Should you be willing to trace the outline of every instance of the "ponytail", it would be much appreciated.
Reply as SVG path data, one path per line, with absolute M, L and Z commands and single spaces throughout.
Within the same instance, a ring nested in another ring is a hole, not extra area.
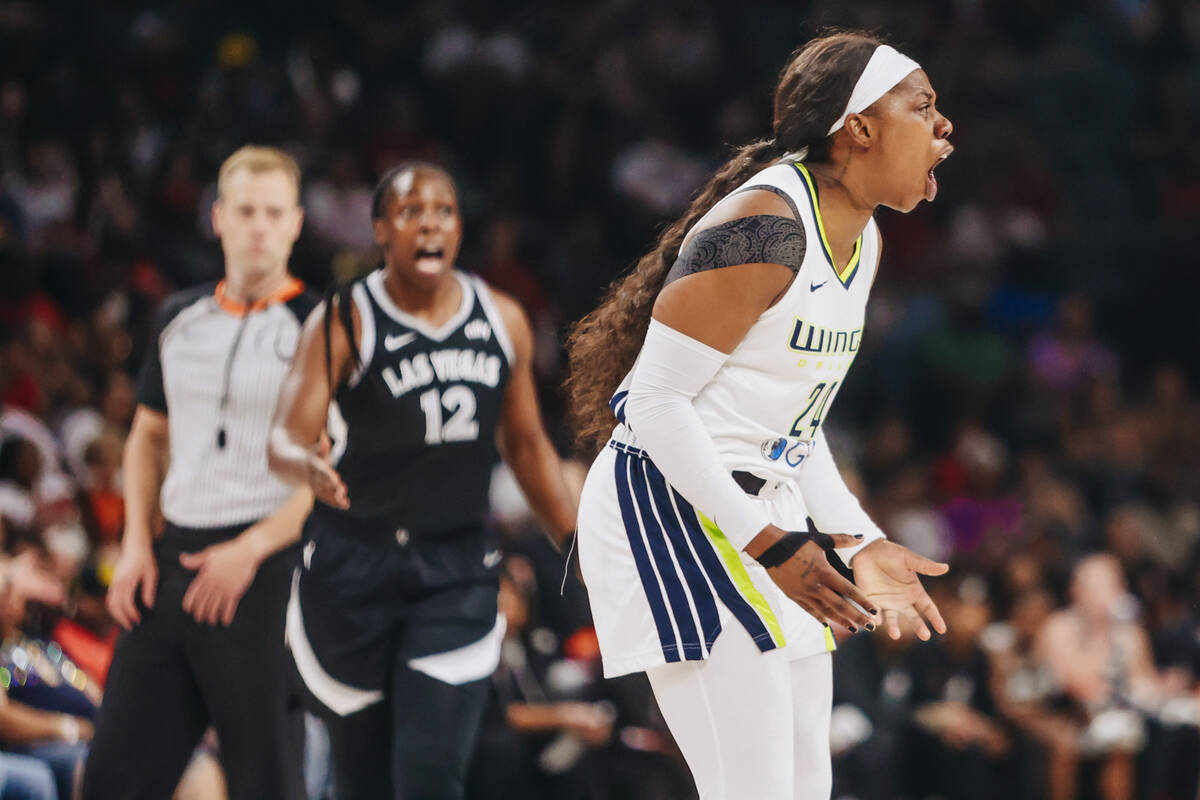
M 829 129 L 844 108 L 856 81 L 880 41 L 858 32 L 840 32 L 812 40 L 796 53 L 781 75 L 775 94 L 775 138 L 762 140 L 740 147 L 698 193 L 683 216 L 664 230 L 654 248 L 640 258 L 634 267 L 610 286 L 599 306 L 572 327 L 567 340 L 569 374 L 565 386 L 568 397 L 568 413 L 581 449 L 590 456 L 602 449 L 616 421 L 608 402 L 634 363 L 649 326 L 653 306 L 688 230 L 723 197 L 760 170 L 779 160 L 822 161 L 829 157 Z
M 635 267 L 610 287 L 599 307 L 574 325 L 567 338 L 569 374 L 565 384 L 569 399 L 568 413 L 580 446 L 591 454 L 602 448 L 616 422 L 609 407 L 610 397 L 633 365 L 649 325 L 654 302 L 678 253 L 686 232 L 723 197 L 751 176 L 782 156 L 784 151 L 774 139 L 758 141 L 740 148 L 697 195 L 684 215 L 664 231 L 653 249 L 641 257 Z

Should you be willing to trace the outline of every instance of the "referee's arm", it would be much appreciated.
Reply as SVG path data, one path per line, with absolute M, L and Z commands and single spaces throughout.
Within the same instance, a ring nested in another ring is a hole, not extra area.
M 137 378 L 137 407 L 123 456 L 124 492 L 126 519 L 120 556 L 115 566 L 107 597 L 107 606 L 114 619 L 127 630 L 142 621 L 135 596 L 140 584 L 142 604 L 148 608 L 154 606 L 158 575 L 152 544 L 156 532 L 161 488 L 167 473 L 170 449 L 168 411 L 160 349 L 163 331 L 188 302 L 189 295 L 177 294 L 169 298 L 158 310 L 145 356 Z
M 123 464 L 126 521 L 120 557 L 115 567 L 107 598 L 107 606 L 114 619 L 127 630 L 140 622 L 140 613 L 134 598 L 140 584 L 142 603 L 148 608 L 154 605 L 158 574 L 152 548 L 159 495 L 165 475 L 169 448 L 168 421 L 165 413 L 139 403 L 124 451 Z

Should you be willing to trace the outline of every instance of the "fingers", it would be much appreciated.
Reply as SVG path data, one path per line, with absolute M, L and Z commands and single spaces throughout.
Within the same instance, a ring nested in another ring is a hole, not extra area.
M 815 593 L 815 598 L 826 614 L 826 621 L 836 623 L 846 628 L 852 632 L 857 632 L 858 628 L 872 623 L 872 619 L 854 606 L 827 586 L 820 586 Z
M 941 562 L 937 562 L 909 551 L 906 554 L 906 561 L 909 568 L 920 574 L 928 576 L 938 576 L 946 574 L 949 569 L 949 565 Z
M 114 581 L 109 590 L 106 600 L 106 604 L 110 613 L 114 619 L 122 628 L 129 630 L 140 621 L 140 615 L 132 598 L 137 586 L 129 586 L 127 582 L 123 581 L 119 583 Z
M 936 632 L 940 634 L 945 634 L 947 630 L 947 626 L 936 605 L 926 593 L 922 592 L 922 595 L 914 602 L 914 606 L 933 627 Z
M 860 534 L 850 535 L 852 534 L 825 534 L 832 540 L 834 548 L 847 548 L 856 546 L 862 543 L 864 537 Z
M 895 641 L 901 639 L 901 631 L 899 623 L 899 615 L 897 611 L 893 609 L 885 609 L 882 614 L 884 626 L 888 636 Z
M 933 636 L 925 622 L 912 606 L 906 606 L 901 612 L 904 618 L 919 639 L 923 641 L 929 641 Z
M 185 613 L 193 615 L 194 607 L 197 601 L 201 588 L 201 581 L 199 577 L 195 577 L 191 582 L 182 599 L 181 606 Z
M 196 620 L 202 624 L 213 625 L 214 609 L 218 601 L 218 597 L 211 591 L 206 588 L 200 592 L 196 601 L 194 613 Z
M 316 448 L 316 455 L 323 461 L 328 461 L 331 451 L 331 439 L 326 431 L 322 431 L 318 440 Z
M 186 613 L 190 614 L 198 623 L 205 624 L 211 595 L 202 577 L 196 577 L 190 586 L 184 598 L 183 607 Z
M 348 491 L 339 474 L 326 462 L 318 461 L 312 465 L 312 474 L 310 478 L 310 483 L 317 498 L 329 505 L 343 509 L 349 509 Z
M 148 608 L 152 608 L 155 602 L 157 583 L 157 567 L 153 562 L 149 562 L 144 568 L 141 575 L 142 597 L 143 604 Z
M 185 594 L 182 605 L 184 611 L 192 616 L 199 623 L 213 625 L 217 614 L 217 607 L 220 600 L 218 593 L 208 583 L 203 573 L 194 579 Z
M 198 570 L 203 566 L 208 554 L 207 547 L 205 550 L 194 553 L 181 553 L 179 557 L 180 564 L 185 568 L 191 570 Z
M 872 623 L 876 621 L 874 618 L 878 613 L 875 603 L 868 598 L 866 594 L 853 583 L 832 569 L 827 583 L 835 592 L 853 601 L 866 610 Z
M 186 591 L 182 603 L 183 610 L 201 624 L 213 626 L 221 624 L 227 627 L 231 625 L 236 614 L 236 610 L 240 602 L 240 596 L 226 591 L 220 584 L 212 583 L 204 573 L 196 577 Z
M 873 610 L 876 606 L 851 583 L 841 576 L 828 562 L 825 552 L 812 542 L 806 542 L 792 558 L 768 573 L 788 596 L 819 620 L 836 623 L 856 632 L 859 627 L 873 626 L 875 622 L 872 612 L 855 607 L 854 602 Z
M 220 622 L 223 610 L 224 598 L 222 594 L 214 590 L 211 594 L 205 609 L 204 618 L 205 622 L 211 626 L 216 626 Z
M 225 627 L 229 627 L 232 623 L 235 616 L 237 607 L 239 603 L 238 598 L 228 598 L 225 602 L 221 614 L 221 622 Z

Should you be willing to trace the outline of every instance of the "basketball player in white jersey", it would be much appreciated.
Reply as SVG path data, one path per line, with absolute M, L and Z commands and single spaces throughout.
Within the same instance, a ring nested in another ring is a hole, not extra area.
M 840 478 L 821 428 L 863 337 L 864 307 L 879 264 L 880 240 L 872 214 L 880 204 L 905 212 L 936 195 L 935 167 L 950 153 L 951 123 L 937 110 L 930 82 L 917 63 L 864 34 L 841 33 L 814 40 L 799 51 L 783 72 L 775 97 L 774 138 L 746 146 L 709 182 L 689 210 L 572 334 L 570 393 L 581 438 L 603 448 L 590 470 L 579 509 L 578 545 L 607 677 L 644 670 L 704 800 L 781 800 L 829 798 L 831 775 L 828 741 L 831 694 L 831 622 L 855 631 L 882 624 L 893 639 L 901 637 L 900 618 L 923 640 L 946 626 L 917 578 L 948 569 L 887 540 Z

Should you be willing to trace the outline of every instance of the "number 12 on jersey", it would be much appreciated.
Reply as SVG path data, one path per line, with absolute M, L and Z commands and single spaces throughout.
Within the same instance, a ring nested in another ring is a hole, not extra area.
M 457 441 L 470 441 L 478 438 L 478 423 L 475 419 L 476 399 L 472 390 L 465 386 L 455 385 L 446 389 L 444 393 L 435 388 L 421 394 L 419 400 L 426 419 L 425 443 L 431 445 Z M 452 414 L 448 420 L 443 421 L 443 408 Z
M 793 436 L 809 440 L 814 437 L 824 417 L 824 411 L 828 402 L 837 389 L 839 382 L 835 381 L 831 383 L 822 382 L 816 385 L 810 394 L 807 405 L 794 421 L 790 433 Z

